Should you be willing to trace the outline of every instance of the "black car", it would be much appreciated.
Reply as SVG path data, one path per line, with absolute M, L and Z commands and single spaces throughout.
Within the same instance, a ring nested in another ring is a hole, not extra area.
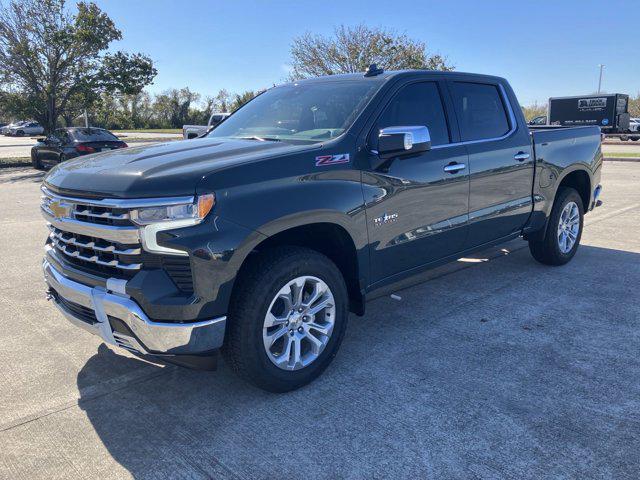
M 53 134 L 39 140 L 37 144 L 31 149 L 31 157 L 34 168 L 39 169 L 59 163 L 63 161 L 83 155 L 122 148 L 129 146 L 107 130 L 100 128 L 88 127 L 74 127 L 72 128 L 63 128 L 55 130 Z

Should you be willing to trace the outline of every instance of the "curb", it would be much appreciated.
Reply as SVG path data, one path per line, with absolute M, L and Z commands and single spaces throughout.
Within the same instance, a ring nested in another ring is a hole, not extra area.
M 605 162 L 606 161 L 610 161 L 629 162 L 640 162 L 640 157 L 604 157 Z

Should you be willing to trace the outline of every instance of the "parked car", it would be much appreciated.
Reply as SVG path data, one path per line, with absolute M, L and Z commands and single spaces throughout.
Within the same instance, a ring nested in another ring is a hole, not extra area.
M 631 118 L 630 121 L 629 127 L 629 131 L 631 135 L 629 137 L 632 141 L 636 141 L 640 140 L 640 118 Z
M 30 123 L 26 121 L 16 121 L 18 122 L 13 122 L 9 124 L 5 125 L 0 128 L 0 133 L 6 136 L 9 132 L 9 130 L 15 127 L 19 127 L 28 123 Z
M 7 129 L 7 133 L 4 135 L 15 136 L 36 135 L 40 135 L 44 132 L 44 128 L 37 122 L 25 122 L 20 125 L 11 126 Z
M 564 265 L 574 257 L 582 236 L 584 214 L 600 204 L 602 156 L 599 127 L 558 128 L 528 127 L 516 97 L 506 80 L 491 76 L 450 72 L 418 71 L 384 72 L 373 65 L 366 73 L 323 77 L 275 87 L 249 102 L 204 137 L 187 142 L 165 143 L 69 161 L 54 167 L 44 179 L 42 213 L 50 229 L 43 266 L 51 300 L 70 321 L 117 346 L 184 365 L 213 369 L 219 348 L 232 369 L 261 388 L 279 392 L 295 389 L 319 376 L 336 355 L 346 329 L 349 311 L 363 316 L 367 301 L 418 281 L 425 270 L 502 242 L 524 236 L 535 259 L 546 265 Z
M 206 126 L 202 125 L 183 125 L 183 139 L 191 139 L 199 137 L 203 135 L 210 129 L 216 126 L 220 123 L 230 115 L 230 113 L 222 112 L 216 112 L 212 113 Z
M 528 125 L 536 126 L 537 125 L 546 125 L 547 123 L 547 116 L 545 115 L 541 115 L 533 118 L 528 122 Z
M 106 129 L 91 127 L 74 127 L 70 128 L 63 128 L 55 130 L 53 134 L 45 138 L 38 139 L 38 143 L 31 148 L 31 158 L 34 168 L 39 169 L 59 163 L 72 158 L 93 153 L 124 148 L 128 145 Z

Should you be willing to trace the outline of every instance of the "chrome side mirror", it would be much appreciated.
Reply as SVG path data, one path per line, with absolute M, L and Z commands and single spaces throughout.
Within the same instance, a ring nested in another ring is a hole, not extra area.
M 389 127 L 381 129 L 378 138 L 378 153 L 381 158 L 386 158 L 405 155 L 414 154 L 427 151 L 431 149 L 431 140 L 429 130 L 426 126 L 400 126 L 396 127 Z

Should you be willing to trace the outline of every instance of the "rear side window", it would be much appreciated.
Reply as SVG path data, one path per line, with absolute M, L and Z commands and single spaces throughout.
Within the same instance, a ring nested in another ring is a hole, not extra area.
M 470 141 L 496 138 L 504 135 L 510 130 L 506 112 L 498 88 L 494 85 L 481 84 L 464 82 L 452 82 L 452 94 L 455 108 L 463 141 Z
M 421 82 L 405 86 L 391 101 L 378 120 L 375 132 L 376 137 L 380 129 L 395 126 L 425 126 L 429 128 L 432 145 L 439 145 L 449 143 L 450 139 L 445 115 L 439 91 L 435 82 Z

